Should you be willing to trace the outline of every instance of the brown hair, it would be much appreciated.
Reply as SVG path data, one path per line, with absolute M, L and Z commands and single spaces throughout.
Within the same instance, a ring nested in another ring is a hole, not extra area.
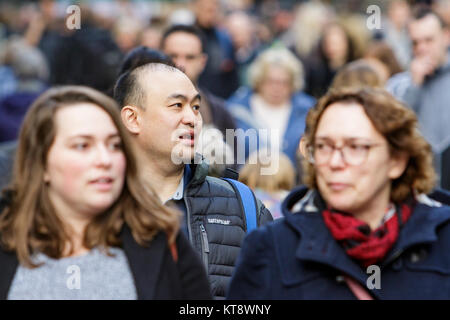
M 385 65 L 389 71 L 389 76 L 392 76 L 398 73 L 403 71 L 392 49 L 387 43 L 379 41 L 371 43 L 367 49 L 364 58 L 373 58 L 379 61 Z
M 403 174 L 398 178 L 392 181 L 391 200 L 397 203 L 404 201 L 414 190 L 420 193 L 429 193 L 435 185 L 435 174 L 432 164 L 432 153 L 430 145 L 424 139 L 417 127 L 417 119 L 413 111 L 409 109 L 383 89 L 374 88 L 352 89 L 348 88 L 339 90 L 330 90 L 307 115 L 307 126 L 309 130 L 306 136 L 308 146 L 312 145 L 321 116 L 327 107 L 335 103 L 356 103 L 362 106 L 366 114 L 376 129 L 384 136 L 388 143 L 391 156 L 399 152 L 406 152 L 409 156 L 409 161 Z M 317 188 L 315 167 L 305 159 L 303 163 L 305 184 L 311 188 Z
M 361 87 L 365 86 L 374 87 L 382 87 L 382 81 L 374 68 L 370 64 L 363 60 L 356 60 L 344 66 L 335 76 L 331 85 L 331 88 L 336 89 L 347 87 Z
M 290 191 L 294 187 L 296 174 L 295 170 L 291 162 L 287 156 L 280 152 L 279 155 L 279 165 L 276 174 L 270 175 L 261 175 L 262 168 L 267 168 L 271 166 L 274 160 L 272 157 L 270 164 L 263 164 L 258 158 L 258 151 L 250 155 L 245 165 L 241 170 L 239 174 L 239 181 L 247 185 L 252 189 L 259 188 L 267 192 L 276 192 L 282 190 Z
M 48 186 L 43 182 L 48 152 L 56 136 L 54 116 L 58 109 L 80 103 L 92 103 L 100 107 L 110 116 L 116 127 L 122 140 L 123 150 L 127 162 L 125 183 L 119 198 L 107 211 L 93 218 L 85 230 L 83 245 L 89 249 L 98 246 L 106 249 L 110 246 L 120 245 L 119 234 L 125 222 L 129 226 L 136 241 L 141 245 L 146 246 L 158 231 L 162 230 L 166 232 L 171 243 L 174 241 L 179 228 L 179 213 L 164 206 L 152 189 L 142 185 L 138 178 L 135 158 L 128 135 L 121 121 L 118 107 L 114 100 L 95 90 L 81 86 L 63 86 L 47 90 L 35 101 L 26 115 L 21 129 L 14 166 L 13 179 L 7 191 L 12 195 L 10 203 L 0 215 L 0 237 L 3 247 L 7 250 L 15 251 L 20 262 L 24 265 L 32 268 L 37 266 L 31 261 L 31 255 L 35 252 L 41 252 L 53 258 L 61 258 L 69 244 L 70 253 L 73 253 L 73 247 L 67 227 L 58 217 L 48 195 Z

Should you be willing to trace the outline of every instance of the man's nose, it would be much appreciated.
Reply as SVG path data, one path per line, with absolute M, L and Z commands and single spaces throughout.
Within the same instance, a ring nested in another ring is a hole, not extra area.
M 420 57 L 427 55 L 429 53 L 429 49 L 427 45 L 424 41 L 423 41 L 416 44 L 416 55 Z
M 187 105 L 183 108 L 183 112 L 182 121 L 184 124 L 188 124 L 192 126 L 193 126 L 196 124 L 196 120 L 197 116 L 191 106 Z

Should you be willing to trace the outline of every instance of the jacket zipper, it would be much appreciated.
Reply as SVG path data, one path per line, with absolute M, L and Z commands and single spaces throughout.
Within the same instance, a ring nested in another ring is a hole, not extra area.
M 188 237 L 191 244 L 193 244 L 192 235 L 192 229 L 190 220 L 190 209 L 187 202 L 186 197 L 186 193 L 187 187 L 183 196 L 184 204 L 185 202 L 186 212 L 186 222 L 188 229 Z
M 202 245 L 202 259 L 205 266 L 207 272 L 208 272 L 208 268 L 209 260 L 208 262 L 209 250 L 209 244 L 207 235 L 206 230 L 203 224 L 201 224 L 200 227 L 202 239 L 201 243 Z
M 201 246 L 201 251 L 202 260 L 205 266 L 207 274 L 208 274 L 208 263 L 209 247 L 207 235 L 206 230 L 203 225 L 201 223 L 200 227 L 202 235 Z M 188 185 L 186 187 L 184 191 L 183 199 L 185 204 L 186 210 L 186 221 L 188 229 L 188 237 L 191 244 L 192 246 L 193 244 L 193 239 L 191 221 L 191 215 L 190 208 L 188 205 L 186 198 L 187 191 L 189 186 L 191 185 L 192 181 L 190 181 Z

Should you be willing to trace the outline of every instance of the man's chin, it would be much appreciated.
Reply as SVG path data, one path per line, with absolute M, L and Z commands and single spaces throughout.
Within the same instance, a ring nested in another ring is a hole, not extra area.
M 192 163 L 193 160 L 195 155 L 195 150 L 193 147 L 185 146 L 178 146 L 171 154 L 171 159 L 173 163 L 178 164 L 188 164 Z

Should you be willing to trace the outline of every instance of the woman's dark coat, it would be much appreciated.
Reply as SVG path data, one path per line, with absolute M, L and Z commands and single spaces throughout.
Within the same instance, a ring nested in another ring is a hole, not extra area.
M 245 240 L 229 289 L 228 298 L 237 300 L 242 299 L 355 299 L 354 295 L 343 280 L 344 274 L 353 278 L 376 299 L 450 299 L 450 195 L 437 192 L 433 195 L 445 203 L 439 204 L 430 197 L 421 196 L 410 218 L 402 228 L 397 242 L 380 265 L 380 289 L 367 289 L 376 284 L 373 271 L 368 273 L 347 255 L 341 246 L 335 240 L 324 223 L 313 193 L 301 188 L 293 191 L 283 203 L 283 213 L 285 217 L 252 232 Z M 301 209 L 296 212 L 291 212 L 292 206 L 302 200 Z

